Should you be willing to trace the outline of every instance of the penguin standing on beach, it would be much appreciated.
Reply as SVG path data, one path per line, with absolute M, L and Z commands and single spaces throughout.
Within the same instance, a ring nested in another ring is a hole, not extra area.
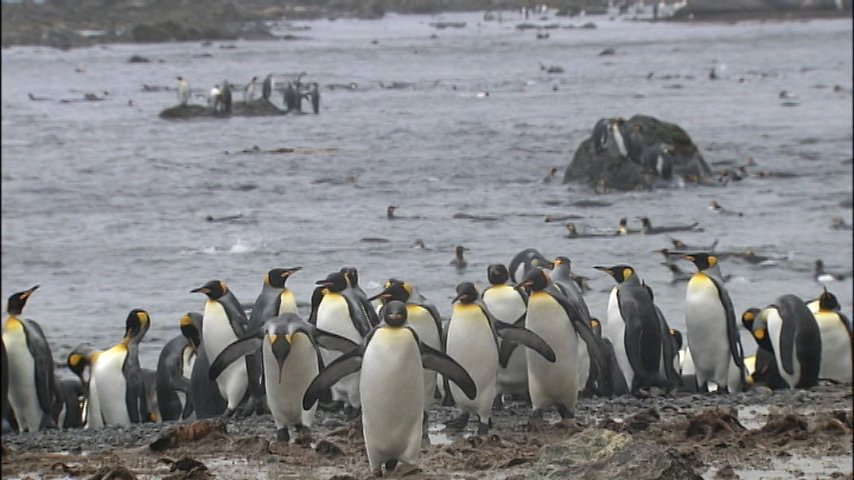
M 378 476 L 383 475 L 383 469 L 390 474 L 400 463 L 410 468 L 416 465 L 421 447 L 424 409 L 423 368 L 436 370 L 451 381 L 459 392 L 455 398 L 473 399 L 478 392 L 474 381 L 464 368 L 449 356 L 420 342 L 416 333 L 407 324 L 407 308 L 403 302 L 391 300 L 381 310 L 382 323 L 370 332 L 359 347 L 343 355 L 327 366 L 313 381 L 306 392 L 302 408 L 312 408 L 322 391 L 346 376 L 360 370 L 360 388 L 362 400 L 362 428 L 370 469 Z
M 662 372 L 664 341 L 669 341 L 669 330 L 664 330 L 650 290 L 643 284 L 634 268 L 627 265 L 618 265 L 610 267 L 599 266 L 593 267 L 609 274 L 617 283 L 610 294 L 607 310 L 607 320 L 604 324 L 603 331 L 615 347 L 615 353 L 621 369 L 626 377 L 626 382 L 632 393 L 638 393 L 640 388 L 653 386 L 669 388 L 673 386 Z
M 487 275 L 490 286 L 483 290 L 481 298 L 483 303 L 489 311 L 497 320 L 520 327 L 524 327 L 527 308 L 527 295 L 524 290 L 515 288 L 508 284 L 509 278 L 509 272 L 504 264 L 492 264 L 487 269 Z M 528 379 L 526 351 L 513 345 L 509 345 L 505 348 L 512 349 L 506 365 L 499 367 L 496 387 L 498 398 L 504 395 L 528 397 Z
M 441 317 L 435 305 L 423 298 L 416 298 L 414 287 L 411 283 L 402 281 L 398 279 L 389 279 L 386 283 L 383 291 L 371 298 L 380 300 L 383 306 L 392 300 L 396 300 L 405 303 L 407 318 L 406 324 L 415 332 L 421 342 L 435 350 L 442 351 L 442 340 L 444 336 Z M 425 410 L 431 408 L 436 401 L 437 373 L 429 369 L 424 371 L 424 402 Z
M 717 257 L 707 253 L 695 253 L 682 257 L 694 263 L 698 270 L 688 283 L 686 295 L 685 316 L 687 340 L 695 367 L 697 384 L 700 391 L 707 391 L 709 381 L 715 383 L 719 389 L 725 389 L 729 392 L 741 392 L 744 388 L 746 375 L 743 360 L 743 351 L 732 302 L 723 282 Z
M 495 320 L 480 300 L 480 295 L 472 282 L 463 282 L 456 287 L 457 296 L 453 300 L 452 314 L 447 326 L 446 343 L 446 353 L 467 370 L 477 386 L 477 394 L 475 398 L 464 398 L 460 387 L 450 384 L 450 392 L 462 412 L 460 416 L 445 424 L 449 427 L 460 429 L 465 428 L 472 413 L 479 416 L 478 434 L 486 434 L 491 426 L 490 414 L 496 392 L 496 385 L 499 362 L 506 366 L 506 355 L 499 355 L 498 338 L 532 348 L 549 362 L 555 362 L 555 352 L 542 338 L 529 330 Z M 527 359 L 530 366 L 531 355 Z
M 185 371 L 191 371 L 194 362 L 195 348 L 183 333 L 171 339 L 162 349 L 158 359 L 156 374 L 156 384 L 155 388 L 160 417 L 164 421 L 171 421 L 186 418 L 193 412 L 193 408 L 190 379 L 185 375 Z
M 525 321 L 526 328 L 545 341 L 553 352 L 552 360 L 527 351 L 529 391 L 533 408 L 532 417 L 541 418 L 545 409 L 552 406 L 556 407 L 562 419 L 574 418 L 578 392 L 584 388 L 584 380 L 580 381 L 581 371 L 586 373 L 588 367 L 579 365 L 581 343 L 579 339 L 586 343 L 590 361 L 596 365 L 595 372 L 606 372 L 606 362 L 587 316 L 551 282 L 547 273 L 539 268 L 534 268 L 519 285 L 530 290 Z
M 35 431 L 56 426 L 54 420 L 51 416 L 56 396 L 56 389 L 53 358 L 49 345 L 39 324 L 32 320 L 19 318 L 28 299 L 40 285 L 36 285 L 29 289 L 9 296 L 7 307 L 7 317 L 3 325 L 2 338 L 6 353 L 4 365 L 8 370 L 4 375 L 4 381 L 8 382 L 8 397 L 9 405 L 17 420 L 19 431 Z
M 355 290 L 350 287 L 345 273 L 340 271 L 329 274 L 325 279 L 315 282 L 320 287 L 319 300 L 313 298 L 313 302 L 318 301 L 312 313 L 316 327 L 323 330 L 346 338 L 358 344 L 370 330 L 372 326 L 368 311 L 361 302 Z M 334 384 L 331 389 L 333 400 L 347 402 L 351 408 L 358 409 L 361 403 L 359 397 L 359 378 L 357 372 Z M 321 352 L 324 363 L 328 364 L 340 356 L 340 352 L 328 350 L 324 348 Z
M 768 336 L 779 368 L 779 372 L 790 388 L 809 388 L 817 384 L 821 365 L 822 347 L 820 330 L 816 319 L 801 299 L 794 295 L 788 294 L 780 297 L 771 305 L 762 310 L 757 317 L 754 324 L 754 337 L 761 338 Z
M 196 419 L 202 419 L 216 417 L 226 412 L 227 402 L 220 393 L 217 383 L 209 379 L 210 362 L 202 341 L 203 315 L 197 312 L 190 312 L 182 316 L 179 323 L 182 335 L 186 338 L 191 347 L 195 350 L 195 356 L 190 375 L 190 393 L 181 418 L 185 419 L 194 413 Z M 187 408 L 191 404 L 193 411 L 189 412 Z
M 191 290 L 191 293 L 204 293 L 207 298 L 204 309 L 202 325 L 202 340 L 206 354 L 209 360 L 219 355 L 224 348 L 235 341 L 246 336 L 248 325 L 248 320 L 238 299 L 223 281 L 217 280 L 212 280 L 201 287 Z M 226 416 L 232 416 L 247 394 L 251 368 L 255 366 L 246 361 L 232 363 L 217 379 L 218 389 L 227 402 Z
M 87 428 L 100 428 L 107 425 L 127 426 L 131 423 L 140 423 L 153 420 L 151 414 L 142 371 L 139 364 L 139 344 L 150 327 L 150 318 L 147 312 L 141 309 L 134 309 L 127 315 L 125 332 L 121 341 L 115 346 L 92 357 L 93 361 L 90 365 L 89 398 L 87 417 Z
M 818 309 L 814 314 L 821 335 L 821 364 L 818 378 L 845 384 L 852 384 L 852 336 L 851 325 L 846 317 L 839 311 L 840 307 L 837 298 L 825 289 L 818 300 Z
M 266 321 L 262 328 L 226 347 L 212 363 L 209 376 L 214 379 L 229 365 L 244 355 L 260 351 L 263 363 L 267 402 L 276 424 L 278 441 L 290 441 L 289 428 L 293 428 L 297 435 L 308 437 L 314 419 L 316 404 L 308 408 L 302 408 L 302 400 L 309 385 L 320 372 L 321 360 L 316 344 L 322 340 L 327 348 L 348 352 L 359 345 L 341 337 L 323 332 L 302 320 L 297 313 L 288 312 Z

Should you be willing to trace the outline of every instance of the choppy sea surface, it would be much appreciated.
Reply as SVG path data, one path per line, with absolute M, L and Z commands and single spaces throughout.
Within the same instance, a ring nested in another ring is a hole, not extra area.
M 568 240 L 562 222 L 546 223 L 544 215 L 577 215 L 581 229 L 612 230 L 619 218 L 647 216 L 657 225 L 699 223 L 705 231 L 673 234 L 679 240 L 778 257 L 762 266 L 731 258 L 721 263 L 736 310 L 767 305 L 786 292 L 808 299 L 822 292 L 811 271 L 816 258 L 848 278 L 829 285 L 850 317 L 852 309 L 852 231 L 831 229 L 833 216 L 852 224 L 852 24 L 850 19 L 735 23 L 653 23 L 610 20 L 605 17 L 536 19 L 529 22 L 552 26 L 547 39 L 514 27 L 525 19 L 507 11 L 500 22 L 485 22 L 480 12 L 430 16 L 388 16 L 380 21 L 328 20 L 275 24 L 276 32 L 296 35 L 293 40 L 111 45 L 65 51 L 42 47 L 18 47 L 2 50 L 2 297 L 41 283 L 24 312 L 41 323 L 58 362 L 80 341 L 105 349 L 120 340 L 128 311 L 144 307 L 153 323 L 140 351 L 143 367 L 155 368 L 160 348 L 177 333 L 181 314 L 203 309 L 204 297 L 189 291 L 215 278 L 226 281 L 242 302 L 252 304 L 270 267 L 304 266 L 288 283 L 302 303 L 308 301 L 315 281 L 347 264 L 358 267 L 362 286 L 373 295 L 390 276 L 410 280 L 448 316 L 456 284 L 468 279 L 485 288 L 487 264 L 510 261 L 518 251 L 533 246 L 549 257 L 566 255 L 593 288 L 585 296 L 594 316 L 603 317 L 612 280 L 592 266 L 630 263 L 656 292 L 656 301 L 673 327 L 684 330 L 685 283 L 674 284 L 656 249 L 671 246 L 665 235 Z M 715 170 L 755 161 L 745 179 L 724 186 L 597 194 L 585 186 L 559 182 L 574 152 L 601 116 L 651 115 L 683 126 Z M 241 84 L 271 72 L 286 78 L 302 71 L 322 88 L 320 115 L 167 121 L 157 113 L 176 104 L 175 76 L 188 78 L 200 104 L 209 88 L 225 79 Z M 449 264 L 456 244 L 468 247 L 468 269 L 460 274 Z M 743 216 L 720 216 L 707 209 L 711 199 Z M 464 28 L 437 29 L 430 23 L 465 21 Z M 263 150 L 294 149 L 280 153 L 239 153 L 256 145 Z M 399 220 L 386 219 L 386 206 L 398 205 Z M 495 218 L 481 221 L 453 218 L 459 213 Z M 548 74 L 540 65 L 561 65 L 563 74 Z M 552 167 L 560 169 L 556 182 L 542 182 Z M 240 216 L 234 221 L 208 222 L 207 217 Z M 128 63 L 133 54 L 150 58 L 150 63 Z M 753 341 L 743 332 L 745 351 L 754 351 Z M 86 92 L 106 99 L 78 102 Z M 590 20 L 596 29 L 575 29 Z M 412 248 L 418 238 L 427 249 Z

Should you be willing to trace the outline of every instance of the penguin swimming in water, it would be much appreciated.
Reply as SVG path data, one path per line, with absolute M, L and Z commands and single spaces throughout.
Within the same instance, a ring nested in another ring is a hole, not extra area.
M 56 426 L 51 414 L 56 396 L 56 389 L 53 358 L 49 345 L 39 324 L 32 320 L 19 318 L 28 299 L 40 286 L 36 285 L 30 289 L 10 295 L 7 305 L 7 317 L 3 325 L 2 334 L 3 344 L 5 348 L 8 371 L 3 380 L 8 381 L 8 401 L 17 422 L 19 431 L 35 431 Z
M 699 391 L 707 391 L 707 384 L 712 381 L 720 389 L 726 388 L 728 392 L 738 392 L 744 390 L 745 376 L 742 347 L 733 305 L 722 278 L 717 257 L 707 253 L 696 253 L 682 257 L 694 263 L 698 270 L 688 283 L 686 294 L 685 316 L 688 345 L 691 351 L 696 373 Z
M 814 268 L 813 277 L 817 283 L 823 284 L 832 282 L 845 280 L 846 276 L 843 274 L 833 273 L 825 271 L 824 263 L 822 259 L 817 259 L 814 264 Z
M 654 386 L 668 388 L 673 386 L 670 379 L 662 373 L 664 342 L 669 340 L 669 330 L 663 327 L 650 289 L 642 282 L 633 267 L 626 265 L 618 265 L 610 267 L 600 266 L 593 267 L 610 275 L 618 284 L 611 290 L 607 311 L 607 320 L 604 324 L 603 332 L 613 343 L 617 360 L 626 378 L 626 382 L 633 394 L 638 393 L 641 388 Z
M 389 279 L 385 284 L 384 290 L 369 300 L 379 299 L 383 306 L 393 300 L 404 302 L 406 308 L 407 318 L 406 324 L 415 332 L 421 342 L 435 350 L 442 351 L 442 340 L 444 336 L 442 320 L 437 308 L 416 292 L 412 284 L 398 279 Z M 424 401 L 425 411 L 433 406 L 437 399 L 435 395 L 437 387 L 437 372 L 430 370 L 424 370 Z
M 191 293 L 204 293 L 207 298 L 204 309 L 202 325 L 202 340 L 205 352 L 209 360 L 219 355 L 224 348 L 238 339 L 243 339 L 247 335 L 248 320 L 240 303 L 234 294 L 223 281 L 212 280 L 201 287 L 191 290 Z M 232 363 L 217 379 L 218 389 L 227 402 L 226 416 L 232 416 L 237 408 L 243 401 L 247 393 L 249 378 L 258 378 L 250 374 L 254 365 L 245 361 Z
M 510 274 L 510 280 L 515 283 L 522 282 L 530 270 L 535 267 L 544 268 L 548 267 L 550 263 L 541 252 L 533 248 L 526 248 L 515 255 L 507 267 Z
M 525 317 L 527 310 L 527 294 L 522 290 L 509 285 L 509 272 L 504 264 L 492 264 L 487 269 L 487 275 L 490 286 L 483 290 L 481 299 L 486 308 L 497 320 L 520 327 L 524 327 Z M 525 350 L 514 346 L 505 366 L 499 366 L 496 387 L 497 396 L 499 400 L 503 394 L 528 397 L 527 362 Z
M 210 362 L 202 341 L 203 315 L 197 312 L 190 312 L 182 316 L 179 322 L 181 332 L 195 352 L 195 357 L 190 375 L 190 392 L 182 417 L 186 419 L 194 413 L 196 419 L 202 419 L 215 417 L 224 414 L 227 408 L 227 402 L 220 393 L 217 383 L 209 379 Z M 188 412 L 186 406 L 192 405 L 193 412 Z
M 451 381 L 460 393 L 454 398 L 463 398 L 474 399 L 478 393 L 476 383 L 463 367 L 451 357 L 420 342 L 416 333 L 407 324 L 407 308 L 403 302 L 391 300 L 383 308 L 381 314 L 382 322 L 366 336 L 360 347 L 340 357 L 324 369 L 312 382 L 304 396 L 303 409 L 312 408 L 321 392 L 345 376 L 361 369 L 360 388 L 362 400 L 362 428 L 370 469 L 377 475 L 382 475 L 384 466 L 387 473 L 391 473 L 399 463 L 415 466 L 420 452 L 424 411 L 423 368 L 436 370 Z
M 638 217 L 642 223 L 641 233 L 646 234 L 657 234 L 681 231 L 689 231 L 700 232 L 704 230 L 702 228 L 698 228 L 700 222 L 695 222 L 689 225 L 653 226 L 649 218 L 647 217 Z
M 450 392 L 462 411 L 461 415 L 445 425 L 454 428 L 465 428 L 471 412 L 479 416 L 478 434 L 486 434 L 490 426 L 490 412 L 495 398 L 498 364 L 506 365 L 506 354 L 499 355 L 498 337 L 533 349 L 549 362 L 555 362 L 555 352 L 541 337 L 527 329 L 496 321 L 482 303 L 478 291 L 471 282 L 463 282 L 456 287 L 457 295 L 453 300 L 452 314 L 448 323 L 445 344 L 447 355 L 457 361 L 471 376 L 477 386 L 477 394 L 475 398 L 463 398 L 459 386 L 450 385 Z M 528 354 L 529 376 L 531 371 L 530 366 L 532 356 Z
M 117 425 L 126 426 L 132 423 L 140 423 L 153 420 L 150 409 L 142 371 L 139 364 L 138 345 L 150 327 L 150 318 L 147 312 L 141 309 L 134 309 L 127 315 L 125 332 L 122 339 L 117 345 L 89 358 L 95 360 L 90 364 L 89 399 L 87 415 L 87 428 L 101 428 L 106 425 Z
M 814 316 L 819 328 L 821 340 L 821 364 L 818 378 L 845 384 L 852 384 L 852 334 L 850 321 L 839 311 L 840 306 L 835 296 L 825 289 L 819 298 L 818 305 L 818 311 L 814 312 Z
M 468 261 L 464 257 L 464 252 L 470 250 L 462 245 L 457 245 L 455 248 L 455 257 L 449 264 L 455 267 L 457 272 L 461 274 L 464 273 L 468 265 Z
M 822 347 L 820 330 L 816 319 L 801 299 L 794 295 L 788 294 L 780 297 L 771 305 L 762 310 L 757 316 L 754 325 L 754 336 L 759 339 L 768 336 L 779 368 L 779 372 L 790 388 L 809 388 L 817 384 L 821 365 Z
M 324 332 L 302 320 L 297 313 L 288 312 L 267 320 L 263 326 L 248 337 L 237 341 L 226 347 L 210 366 L 210 379 L 215 379 L 229 365 L 245 355 L 260 351 L 263 363 L 267 402 L 276 424 L 278 441 L 290 441 L 289 428 L 293 428 L 298 435 L 307 436 L 314 419 L 316 404 L 302 409 L 302 401 L 308 387 L 321 370 L 321 358 L 316 344 L 321 343 L 327 348 L 347 352 L 358 347 L 356 343 L 342 337 Z
M 528 351 L 527 356 L 529 391 L 533 410 L 531 416 L 541 419 L 544 409 L 555 406 L 562 419 L 574 418 L 577 398 L 587 380 L 579 380 L 581 372 L 587 373 L 588 367 L 579 367 L 580 350 L 582 346 L 579 339 L 585 343 L 589 359 L 598 375 L 596 382 L 600 385 L 605 383 L 606 361 L 601 351 L 599 343 L 590 325 L 589 315 L 585 316 L 581 306 L 568 298 L 560 287 L 551 282 L 547 273 L 539 268 L 533 268 L 519 285 L 530 290 L 525 321 L 526 328 L 547 344 L 552 352 L 551 358 Z

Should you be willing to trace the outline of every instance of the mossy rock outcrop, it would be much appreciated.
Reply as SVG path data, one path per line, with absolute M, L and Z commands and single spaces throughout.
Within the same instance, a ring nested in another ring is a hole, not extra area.
M 162 118 L 169 119 L 185 119 L 207 117 L 226 118 L 236 116 L 276 116 L 288 114 L 288 112 L 279 108 L 269 101 L 264 98 L 247 103 L 243 102 L 236 102 L 232 104 L 232 111 L 229 113 L 215 112 L 213 108 L 203 105 L 196 104 L 178 105 L 165 109 L 158 115 Z
M 595 146 L 593 135 L 582 141 L 565 171 L 563 183 L 580 182 L 601 190 L 632 190 L 681 185 L 687 183 L 712 184 L 712 172 L 688 134 L 680 126 L 645 115 L 635 115 L 627 121 L 612 119 L 623 124 L 620 128 L 624 138 L 618 140 L 609 137 L 606 142 L 600 137 L 601 146 Z M 666 158 L 668 167 L 664 172 L 655 161 L 659 148 Z M 623 155 L 620 150 L 623 144 L 636 154 Z

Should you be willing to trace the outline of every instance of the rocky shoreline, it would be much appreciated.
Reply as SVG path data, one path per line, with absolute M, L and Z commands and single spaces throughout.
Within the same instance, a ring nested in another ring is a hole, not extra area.
M 381 19 L 387 12 L 428 14 L 446 11 L 472 11 L 517 9 L 529 4 L 522 0 L 440 0 L 302 1 L 276 2 L 272 0 L 251 0 L 236 2 L 229 0 L 182 0 L 178 1 L 156 0 L 49 0 L 42 2 L 2 3 L 2 48 L 20 45 L 37 45 L 66 49 L 102 44 L 127 42 L 144 43 L 187 41 L 282 39 L 295 38 L 287 35 L 278 37 L 271 33 L 267 22 L 284 19 L 350 18 Z M 781 4 L 757 0 L 741 0 L 730 2 L 713 2 L 698 0 L 681 10 L 674 20 L 705 21 L 733 21 L 741 19 L 783 19 L 851 16 L 851 0 L 841 1 L 841 9 L 832 1 Z M 557 4 L 558 14 L 579 11 L 589 3 L 582 0 L 563 0 Z
M 443 425 L 455 415 L 455 410 L 444 406 L 430 412 L 430 445 L 423 445 L 418 472 L 409 472 L 409 478 L 515 479 L 584 478 L 682 479 L 689 478 L 852 478 L 852 386 L 822 384 L 811 389 L 770 391 L 761 387 L 739 394 L 687 394 L 579 400 L 575 420 L 561 422 L 553 412 L 538 422 L 528 419 L 529 406 L 514 402 L 494 412 L 494 427 L 487 436 L 472 435 L 472 426 L 465 432 L 449 432 Z M 343 480 L 370 477 L 359 426 L 346 420 L 341 414 L 319 411 L 311 442 L 278 442 L 270 415 L 229 421 L 226 427 L 215 422 L 194 425 L 198 432 L 154 452 L 149 445 L 175 428 L 176 424 L 149 424 L 99 430 L 59 430 L 3 436 L 2 471 L 4 478 L 106 478 L 107 471 L 123 475 L 115 478 L 253 478 L 310 478 Z M 180 465 L 195 465 L 182 471 Z

